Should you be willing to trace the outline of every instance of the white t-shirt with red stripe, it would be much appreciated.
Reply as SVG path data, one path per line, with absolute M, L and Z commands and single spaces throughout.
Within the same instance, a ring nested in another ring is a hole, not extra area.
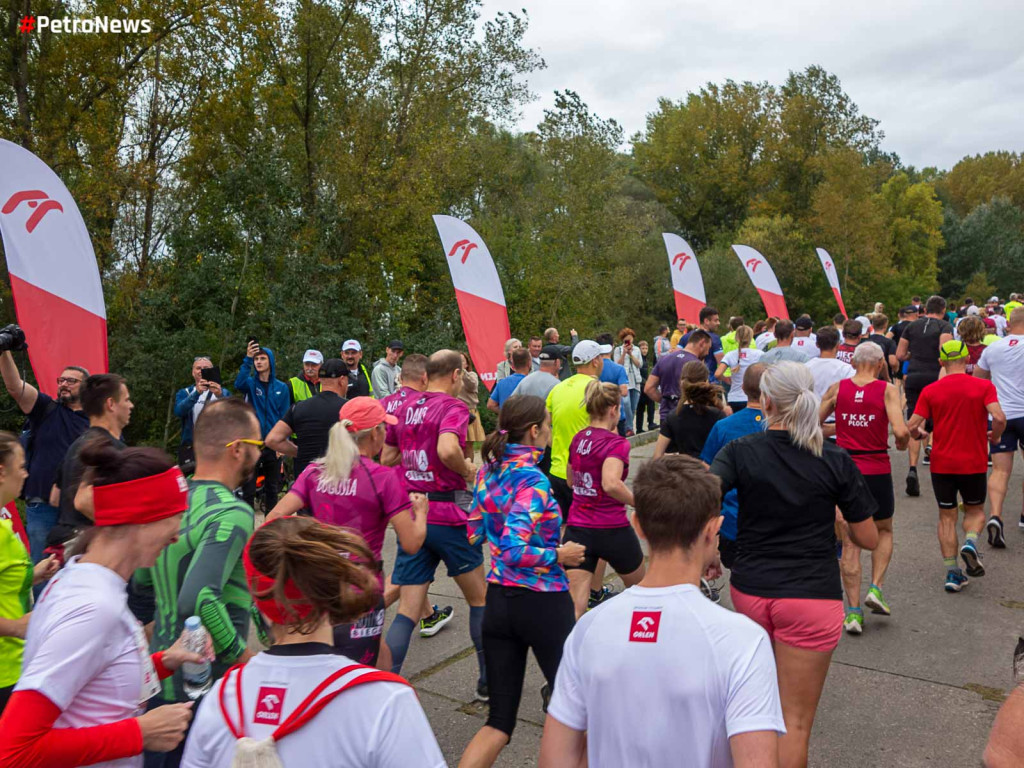
M 366 768 L 442 768 L 447 765 L 413 688 L 399 683 L 372 682 L 346 690 L 328 703 L 311 721 L 276 744 L 278 754 L 285 768 L 306 768 L 310 766 L 362 766 Z M 262 652 L 249 661 L 242 670 L 242 685 L 245 735 L 256 740 L 267 739 L 317 686 L 336 671 L 356 663 L 345 657 L 331 652 L 328 646 L 309 644 L 278 647 L 272 652 Z M 181 765 L 185 768 L 230 768 L 237 743 L 220 709 L 221 688 L 226 684 L 225 699 L 230 717 L 237 726 L 236 673 L 226 682 L 220 679 L 203 699 L 189 735 Z M 363 671 L 356 671 L 339 679 L 324 692 L 335 690 Z
M 566 641 L 548 714 L 571 729 L 587 732 L 589 768 L 684 765 L 690 768 L 732 768 L 730 737 L 752 731 L 785 732 L 771 642 L 763 629 L 745 616 L 727 610 L 707 600 L 695 585 L 686 584 L 660 588 L 633 587 L 582 616 Z

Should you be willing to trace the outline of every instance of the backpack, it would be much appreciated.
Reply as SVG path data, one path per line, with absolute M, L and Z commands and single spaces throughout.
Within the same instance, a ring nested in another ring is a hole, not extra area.
M 301 728 L 315 717 L 334 698 L 348 689 L 367 683 L 383 681 L 410 685 L 406 680 L 397 675 L 360 664 L 352 664 L 333 673 L 317 686 L 267 739 L 257 740 L 246 736 L 242 689 L 242 671 L 245 665 L 235 665 L 225 673 L 219 696 L 220 709 L 228 728 L 237 740 L 234 756 L 231 764 L 231 768 L 284 768 L 276 749 L 276 742 Z M 228 713 L 225 694 L 228 678 L 235 672 L 235 696 L 239 712 L 239 722 L 237 728 Z M 355 670 L 370 670 L 365 674 L 356 677 L 337 689 L 317 698 L 327 688 L 338 679 Z

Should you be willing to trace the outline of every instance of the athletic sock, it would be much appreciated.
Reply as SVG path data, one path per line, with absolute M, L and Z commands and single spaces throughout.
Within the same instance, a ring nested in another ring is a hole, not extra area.
M 402 614 L 398 614 L 393 621 L 388 631 L 385 641 L 392 654 L 392 673 L 400 674 L 410 644 L 411 638 L 416 622 Z
M 881 592 L 880 588 L 877 584 L 873 583 L 871 583 L 869 589 L 874 589 L 880 592 Z
M 470 606 L 470 632 L 472 641 L 475 646 L 480 675 L 479 679 L 483 684 L 487 684 L 487 680 L 482 639 L 482 625 L 484 617 L 485 606 Z
M 947 570 L 953 570 L 957 568 L 957 560 L 955 556 L 951 558 L 943 558 L 944 565 Z
M 847 608 L 847 613 L 851 613 L 862 614 L 862 607 L 858 606 L 857 607 L 849 606 Z
M 978 534 L 973 532 L 971 533 L 967 533 L 965 537 L 965 544 L 969 543 L 977 549 L 976 545 Z

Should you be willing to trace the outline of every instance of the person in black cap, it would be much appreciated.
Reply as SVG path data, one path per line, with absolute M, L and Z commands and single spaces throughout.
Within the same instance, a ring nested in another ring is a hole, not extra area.
M 338 421 L 340 408 L 347 401 L 345 395 L 348 388 L 348 367 L 341 359 L 333 358 L 325 361 L 320 370 L 320 392 L 308 399 L 295 403 L 275 425 L 265 439 L 266 447 L 294 458 L 294 471 L 296 478 L 310 462 L 324 455 L 327 449 L 330 428 Z M 289 438 L 293 433 L 297 439 L 295 443 Z
M 545 330 L 544 335 L 544 345 L 541 351 L 547 353 L 551 358 L 561 360 L 559 379 L 564 380 L 573 374 L 569 364 L 569 358 L 579 339 L 575 329 L 570 330 L 571 345 L 559 344 L 560 338 L 557 328 L 552 327 Z
M 372 393 L 375 398 L 382 399 L 398 391 L 401 372 L 401 368 L 398 363 L 404 352 L 404 346 L 402 341 L 396 339 L 389 343 L 384 357 L 380 359 L 375 363 L 371 373 Z
M 813 324 L 812 318 L 805 314 L 797 318 L 794 324 L 794 332 L 791 346 L 803 352 L 811 358 L 820 356 L 820 351 L 817 347 L 816 340 L 816 335 L 812 332 Z

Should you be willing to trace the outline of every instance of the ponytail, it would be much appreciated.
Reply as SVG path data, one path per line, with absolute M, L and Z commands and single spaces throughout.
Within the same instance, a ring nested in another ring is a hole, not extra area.
M 486 437 L 481 450 L 481 455 L 489 470 L 496 469 L 502 460 L 508 445 L 522 442 L 531 428 L 544 423 L 547 415 L 545 403 L 541 398 L 529 395 L 517 395 L 507 399 L 500 409 L 496 430 Z
M 774 413 L 767 413 L 767 423 L 769 427 L 777 424 L 787 430 L 793 443 L 816 456 L 822 456 L 824 439 L 819 422 L 820 399 L 813 390 L 813 379 L 806 366 L 793 362 L 781 362 L 768 367 L 761 379 L 762 402 L 765 398 L 773 400 Z
M 621 403 L 621 396 L 619 386 L 609 382 L 603 382 L 595 380 L 587 384 L 585 392 L 585 406 L 587 414 L 592 418 L 600 419 L 607 415 L 610 410 Z
M 332 426 L 329 432 L 328 448 L 326 454 L 312 462 L 321 470 L 316 489 L 322 493 L 337 494 L 342 486 L 348 479 L 359 456 L 358 443 L 371 434 L 377 427 L 353 433 L 347 429 L 353 424 L 349 419 L 343 419 Z

